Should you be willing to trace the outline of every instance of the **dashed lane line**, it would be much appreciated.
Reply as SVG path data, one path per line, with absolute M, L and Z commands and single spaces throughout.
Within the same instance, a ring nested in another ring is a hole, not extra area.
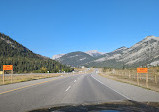
M 70 85 L 65 91 L 68 91 L 71 87 Z

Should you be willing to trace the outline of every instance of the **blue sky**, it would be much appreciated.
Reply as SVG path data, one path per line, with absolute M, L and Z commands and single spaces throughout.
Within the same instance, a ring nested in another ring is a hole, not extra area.
M 52 55 L 71 52 L 74 51 L 80 51 L 97 50 L 103 52 L 109 52 L 114 50 L 119 47 L 124 46 L 129 47 L 138 42 L 144 38 L 149 35 L 159 36 L 159 0 L 0 0 L 0 32 L 4 33 L 25 46 L 34 52 L 45 56 L 52 57 Z

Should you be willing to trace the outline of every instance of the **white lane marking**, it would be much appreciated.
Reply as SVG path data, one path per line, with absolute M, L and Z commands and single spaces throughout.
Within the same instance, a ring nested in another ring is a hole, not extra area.
M 110 87 L 107 86 L 103 83 L 97 79 L 92 76 L 92 75 L 91 73 L 91 77 L 98 81 L 98 82 L 112 90 L 117 93 L 129 100 L 133 100 L 129 98 L 123 94 L 115 90 Z
M 65 91 L 68 91 L 71 87 L 70 85 Z
M 73 81 L 76 82 L 76 80 Z

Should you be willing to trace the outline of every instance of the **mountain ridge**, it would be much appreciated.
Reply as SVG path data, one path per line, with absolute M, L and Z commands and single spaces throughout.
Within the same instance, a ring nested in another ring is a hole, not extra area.
M 159 55 L 159 37 L 151 36 L 147 36 L 142 40 L 135 44 L 129 48 L 122 50 L 123 51 L 119 53 L 115 53 L 114 55 L 109 56 L 110 52 L 109 54 L 105 54 L 106 56 L 93 61 L 88 64 L 89 66 L 91 65 L 98 66 L 103 65 L 101 66 L 109 67 L 108 63 L 109 64 L 115 65 L 112 67 L 116 67 L 116 65 L 124 67 L 133 67 L 146 66 L 151 65 L 153 66 L 154 61 L 156 61 L 155 65 L 157 63 Z M 110 53 L 112 53 L 116 51 L 116 50 L 112 52 Z M 148 58 L 148 55 L 151 55 L 151 57 L 149 56 Z M 152 52 L 149 52 L 150 51 Z M 112 64 L 113 63 L 115 64 Z
M 97 57 L 102 55 L 105 54 L 105 53 L 97 51 L 98 50 L 91 50 L 84 52 L 84 53 L 88 54 L 93 57 Z M 54 55 L 53 54 L 52 59 L 55 60 L 65 55 L 66 54 L 56 54 L 58 55 Z M 78 51 L 73 51 L 76 52 Z M 81 50 L 81 52 L 82 52 L 82 51 Z M 68 54 L 68 53 L 67 52 L 67 54 Z
M 81 66 L 90 61 L 94 60 L 94 57 L 93 57 L 86 53 L 79 51 L 75 51 L 77 52 L 71 52 L 67 54 L 66 54 L 61 57 L 57 59 L 56 60 L 63 64 L 68 65 L 73 67 L 77 67 Z
M 159 63 L 159 37 L 151 36 L 147 36 L 142 40 L 128 48 L 124 46 L 121 47 L 111 52 L 105 53 L 99 56 L 95 56 L 93 59 L 93 60 L 88 61 L 85 63 L 84 63 L 80 65 L 84 65 L 88 67 L 120 67 L 118 68 L 127 67 L 132 67 L 145 66 L 149 66 L 158 65 Z M 93 52 L 97 52 L 99 51 L 93 50 Z M 71 62 L 71 57 L 70 60 Z M 59 59 L 60 61 L 60 58 Z

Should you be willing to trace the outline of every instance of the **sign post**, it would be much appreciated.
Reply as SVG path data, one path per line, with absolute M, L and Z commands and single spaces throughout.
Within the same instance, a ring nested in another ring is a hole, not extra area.
M 148 74 L 146 74 L 146 86 L 148 89 Z
M 11 84 L 13 81 L 13 69 L 11 72 Z
M 3 71 L 3 85 L 4 83 L 4 69 Z
M 137 81 L 139 86 L 138 72 L 139 73 L 146 73 L 146 86 L 148 89 L 148 68 L 137 68 Z
M 11 76 L 11 83 L 12 81 L 13 68 L 13 65 L 3 65 L 3 85 L 5 80 L 4 71 L 7 70 L 11 70 L 12 71 Z
M 139 74 L 137 72 L 137 81 L 138 87 L 140 85 L 139 82 Z

